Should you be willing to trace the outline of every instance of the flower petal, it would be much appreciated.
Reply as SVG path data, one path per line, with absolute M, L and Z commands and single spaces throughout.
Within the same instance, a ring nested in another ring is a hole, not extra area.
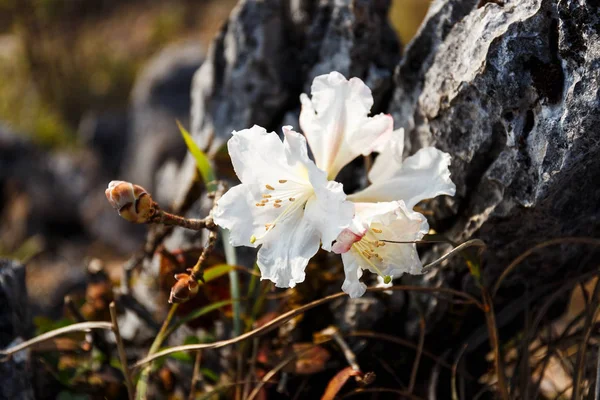
M 413 274 L 421 273 L 422 265 L 414 243 L 391 243 L 395 242 L 408 242 L 420 240 L 428 231 L 428 225 L 424 216 L 417 212 L 409 210 L 401 200 L 397 202 L 357 204 L 355 219 L 361 220 L 367 227 L 366 232 L 362 239 L 352 244 L 350 250 L 342 254 L 346 276 L 345 284 L 357 293 L 356 270 L 367 269 L 381 276 L 398 277 L 406 272 Z
M 233 132 L 228 142 L 228 149 L 235 172 L 242 183 L 251 184 L 259 183 L 272 185 L 279 180 L 305 180 L 296 165 L 291 165 L 286 158 L 286 153 L 284 144 L 275 132 L 268 132 L 262 127 L 255 125 L 251 128 Z
M 392 176 L 384 178 L 375 177 L 374 183 L 361 191 L 347 197 L 354 202 L 376 202 L 391 201 L 401 199 L 405 202 L 407 207 L 411 209 L 420 201 L 440 195 L 454 195 L 456 188 L 450 177 L 449 167 L 451 158 L 449 154 L 432 147 L 421 149 L 415 154 L 405 160 L 400 169 L 395 170 Z
M 352 203 L 345 200 L 346 196 L 343 190 L 343 185 L 334 181 L 330 181 L 324 186 L 314 186 L 316 196 L 312 197 L 308 202 L 305 209 L 305 218 L 320 232 L 323 250 L 331 251 L 333 242 L 343 230 L 349 226 L 352 221 L 354 211 L 354 207 Z
M 355 256 L 350 253 L 344 253 L 342 256 L 343 266 L 344 264 L 345 279 L 342 285 L 342 290 L 352 298 L 357 298 L 362 296 L 366 291 L 367 286 L 359 280 L 362 275 L 362 271 Z
M 298 283 L 303 282 L 305 278 L 305 268 L 309 260 L 318 250 L 320 242 L 320 237 L 319 233 L 306 218 L 302 218 L 301 213 L 297 213 L 272 229 L 272 234 L 266 236 L 264 243 L 258 253 L 257 263 L 261 272 L 261 279 L 268 279 L 274 282 L 277 287 L 293 287 Z
M 373 103 L 372 91 L 358 78 L 353 78 L 348 81 L 341 73 L 335 71 L 325 75 L 318 76 L 314 79 L 311 89 L 312 100 L 305 93 L 300 96 L 302 107 L 300 115 L 300 126 L 310 145 L 317 166 L 327 172 L 328 179 L 333 179 L 342 168 L 360 154 L 369 154 L 375 147 L 380 148 L 385 140 L 385 136 L 391 133 L 392 120 L 390 116 L 380 115 L 372 118 L 368 116 Z
M 261 198 L 260 191 L 257 185 L 245 184 L 240 184 L 228 190 L 219 200 L 213 215 L 214 222 L 219 226 L 230 230 L 230 243 L 234 246 L 246 246 L 257 247 L 261 241 L 251 242 L 251 237 L 265 234 L 265 225 L 273 222 L 277 217 L 281 211 L 275 208 L 266 206 L 256 207 L 257 199 Z
M 375 183 L 381 182 L 390 179 L 402 168 L 404 144 L 404 129 L 400 127 L 400 129 L 393 131 L 389 141 L 379 153 L 369 172 L 368 177 L 370 182 Z

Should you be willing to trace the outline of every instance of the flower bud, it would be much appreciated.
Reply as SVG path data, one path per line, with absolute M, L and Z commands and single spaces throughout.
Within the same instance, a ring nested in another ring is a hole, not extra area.
M 198 292 L 199 288 L 199 284 L 189 275 L 185 273 L 175 275 L 176 282 L 171 289 L 169 300 L 169 303 L 183 303 L 189 300 L 195 296 Z
M 123 181 L 111 181 L 108 186 L 105 192 L 107 198 L 112 207 L 118 211 L 120 216 L 129 221 L 135 223 L 146 223 L 154 216 L 157 210 L 157 206 L 154 202 L 151 196 L 147 193 L 145 189 L 138 185 Z

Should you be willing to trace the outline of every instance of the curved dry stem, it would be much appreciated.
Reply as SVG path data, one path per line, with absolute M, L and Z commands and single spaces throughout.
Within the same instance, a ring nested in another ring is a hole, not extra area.
M 440 264 L 447 259 L 457 253 L 466 249 L 470 247 L 476 247 L 480 248 L 480 253 L 484 251 L 487 246 L 482 240 L 478 239 L 473 239 L 468 241 L 457 246 L 453 249 L 438 259 L 428 264 L 423 267 L 423 273 L 427 273 L 434 267 Z
M 279 363 L 273 368 L 268 372 L 263 377 L 252 391 L 246 400 L 254 400 L 259 393 L 263 386 L 269 381 L 282 369 L 301 355 L 307 353 L 318 345 L 314 345 L 310 347 L 299 352 L 294 352 Z
M 142 366 L 157 359 L 179 351 L 183 351 L 213 349 L 224 347 L 235 344 L 254 337 L 261 336 L 277 328 L 294 317 L 316 307 L 347 295 L 343 292 L 340 292 L 312 302 L 293 310 L 287 312 L 274 319 L 261 327 L 230 339 L 211 343 L 204 344 L 182 345 L 169 348 L 148 356 L 137 362 L 132 368 L 137 368 Z M 387 288 L 367 288 L 367 291 L 374 292 L 382 292 L 388 290 L 399 290 L 430 293 L 444 293 L 453 295 L 467 300 L 483 309 L 479 301 L 472 296 L 463 292 L 447 288 L 436 288 L 398 285 Z
M 566 237 L 562 238 L 552 239 L 538 244 L 527 250 L 512 261 L 497 280 L 491 292 L 492 297 L 494 297 L 505 278 L 524 260 L 536 251 L 546 247 L 561 244 L 571 243 L 582 244 L 586 244 L 594 246 L 600 246 L 600 239 L 598 239 L 587 237 Z
M 38 336 L 27 341 L 23 342 L 18 345 L 0 351 L 0 356 L 6 357 L 16 353 L 34 345 L 38 344 L 61 335 L 74 332 L 83 332 L 95 329 L 113 330 L 112 324 L 108 322 L 84 322 L 82 323 L 78 323 L 51 331 Z

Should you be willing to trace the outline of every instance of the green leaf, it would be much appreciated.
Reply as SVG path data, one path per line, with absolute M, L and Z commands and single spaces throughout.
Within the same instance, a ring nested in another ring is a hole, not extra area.
M 224 275 L 235 269 L 235 266 L 230 265 L 226 264 L 219 264 L 208 268 L 204 271 L 203 276 L 206 283 L 207 283 Z
M 200 368 L 200 372 L 207 378 L 213 381 L 213 382 L 217 382 L 219 381 L 219 377 L 217 373 L 216 373 L 212 370 L 208 368 Z
M 179 361 L 191 364 L 193 362 L 192 358 L 188 353 L 183 351 L 178 351 L 180 352 L 175 352 L 170 354 L 169 357 Z
M 180 131 L 190 152 L 194 158 L 199 171 L 208 191 L 211 192 L 216 190 L 215 179 L 215 175 L 213 169 L 207 156 L 197 145 L 187 130 L 183 127 L 179 121 L 176 121 Z

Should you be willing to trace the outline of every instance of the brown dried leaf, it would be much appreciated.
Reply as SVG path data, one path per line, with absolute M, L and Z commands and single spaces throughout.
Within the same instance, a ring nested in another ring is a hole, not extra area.
M 337 373 L 330 381 L 321 399 L 322 400 L 333 400 L 342 388 L 346 383 L 350 377 L 363 375 L 362 373 L 353 369 L 350 367 L 346 367 Z

